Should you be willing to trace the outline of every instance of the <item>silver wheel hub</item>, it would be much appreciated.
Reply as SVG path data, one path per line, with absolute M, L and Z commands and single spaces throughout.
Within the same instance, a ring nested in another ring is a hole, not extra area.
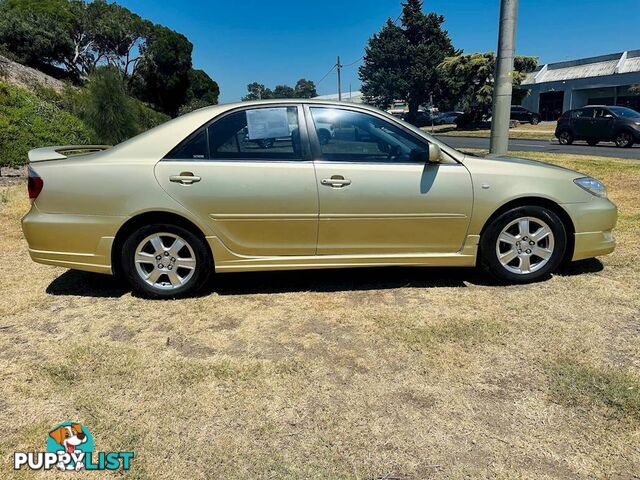
M 498 260 L 505 269 L 516 274 L 528 274 L 539 270 L 547 264 L 553 255 L 555 242 L 553 232 L 545 222 L 537 218 L 531 217 L 521 217 L 509 223 L 501 232 L 496 243 L 496 252 Z
M 178 288 L 189 282 L 195 273 L 196 261 L 194 251 L 187 241 L 175 234 L 166 232 L 161 232 L 150 235 L 140 242 L 136 248 L 134 261 L 137 273 L 144 282 L 157 289 L 170 290 Z

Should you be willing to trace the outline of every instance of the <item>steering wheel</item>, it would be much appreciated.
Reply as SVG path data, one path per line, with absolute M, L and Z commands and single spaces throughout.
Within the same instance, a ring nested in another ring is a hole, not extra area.
M 399 146 L 395 145 L 388 145 L 387 158 L 388 161 L 395 161 L 397 158 L 401 153 Z

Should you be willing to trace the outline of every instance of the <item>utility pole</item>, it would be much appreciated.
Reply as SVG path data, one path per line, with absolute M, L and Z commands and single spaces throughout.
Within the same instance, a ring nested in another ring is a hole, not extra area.
M 508 150 L 510 116 L 514 62 L 515 41 L 518 7 L 518 0 L 501 0 L 498 48 L 494 85 L 490 147 L 490 154 L 502 155 L 506 154 Z
M 342 100 L 341 87 L 341 70 L 342 66 L 340 62 L 340 58 L 341 57 L 337 56 L 337 61 L 336 65 L 337 71 L 338 93 L 338 100 L 340 101 Z

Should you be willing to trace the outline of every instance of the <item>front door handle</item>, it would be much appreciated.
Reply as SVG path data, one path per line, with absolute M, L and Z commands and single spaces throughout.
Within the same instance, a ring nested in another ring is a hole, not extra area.
M 330 186 L 336 188 L 341 188 L 347 186 L 351 184 L 351 180 L 347 179 L 340 175 L 335 175 L 328 179 L 322 179 L 321 182 L 322 185 Z
M 200 181 L 201 177 L 195 175 L 191 172 L 182 172 L 178 175 L 173 175 L 168 178 L 172 182 L 179 183 L 185 185 L 190 185 Z

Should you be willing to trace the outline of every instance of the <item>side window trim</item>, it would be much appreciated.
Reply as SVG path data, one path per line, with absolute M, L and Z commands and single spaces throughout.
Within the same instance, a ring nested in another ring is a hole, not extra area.
M 302 104 L 296 103 L 276 103 L 250 106 L 241 106 L 221 113 L 210 119 L 191 133 L 170 150 L 160 161 L 218 162 L 308 162 L 312 161 L 310 142 L 308 131 L 308 124 Z M 302 150 L 301 158 L 295 159 L 287 159 L 275 160 L 262 158 L 216 159 L 212 158 L 210 149 L 208 129 L 213 123 L 223 119 L 227 116 L 239 112 L 259 108 L 277 108 L 280 107 L 296 107 L 298 118 L 298 127 L 300 131 L 301 150 Z M 200 134 L 204 129 L 207 143 L 205 158 L 199 159 L 170 158 L 171 154 Z
M 429 141 L 417 135 L 413 132 L 391 121 L 383 116 L 368 111 L 364 112 L 356 108 L 351 108 L 347 105 L 315 104 L 305 104 L 303 105 L 312 155 L 312 158 L 315 163 L 350 164 L 367 164 L 376 165 L 385 164 L 406 165 L 410 164 L 413 165 L 417 162 L 390 162 L 368 161 L 351 161 L 347 160 L 343 161 L 329 160 L 323 158 L 319 140 L 317 134 L 313 117 L 311 112 L 311 108 L 331 108 L 370 115 L 393 125 L 412 137 L 418 142 L 424 144 L 428 150 Z

